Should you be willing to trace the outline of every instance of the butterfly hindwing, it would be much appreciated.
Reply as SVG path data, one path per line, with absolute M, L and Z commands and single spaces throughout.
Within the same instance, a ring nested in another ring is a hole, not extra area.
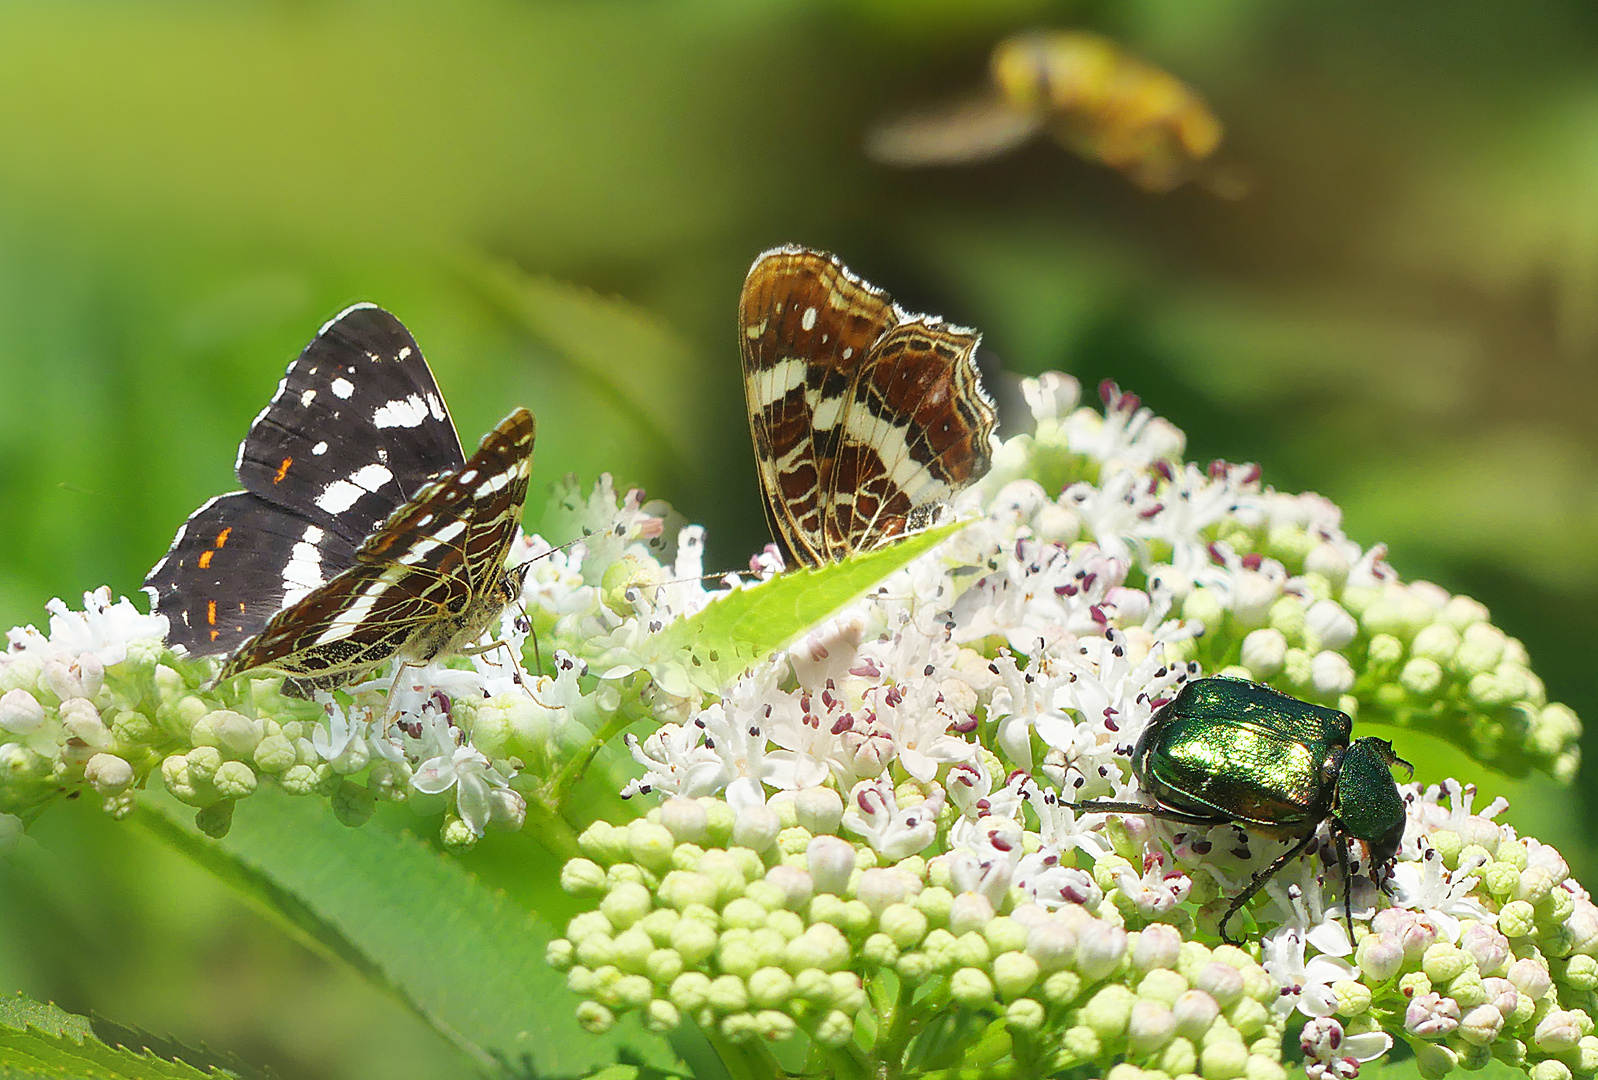
M 935 317 L 907 315 L 882 291 L 854 276 L 833 256 L 789 245 L 763 254 L 748 273 L 740 307 L 740 338 L 751 427 L 768 519 L 788 561 L 817 566 L 895 538 L 987 470 L 996 414 L 981 387 L 973 357 L 980 337 Z
M 251 492 L 239 491 L 214 498 L 195 512 L 183 526 L 166 556 L 150 571 L 145 584 L 157 597 L 154 609 L 169 618 L 169 642 L 182 644 L 195 655 L 226 653 L 257 631 L 274 612 L 324 583 L 324 566 L 344 566 L 354 559 L 354 546 L 305 519 L 290 515 Z

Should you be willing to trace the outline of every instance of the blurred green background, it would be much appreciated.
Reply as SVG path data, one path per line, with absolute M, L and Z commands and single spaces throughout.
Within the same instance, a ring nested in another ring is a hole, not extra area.
M 41 620 L 44 601 L 104 584 L 130 594 L 193 506 L 230 486 L 235 446 L 291 358 L 325 319 L 354 300 L 377 300 L 406 321 L 427 352 L 468 446 L 515 403 L 539 417 L 535 494 L 564 473 L 639 483 L 710 528 L 710 566 L 739 566 L 765 539 L 743 409 L 732 317 L 743 273 L 756 252 L 787 240 L 833 250 L 908 306 L 978 326 L 1007 369 L 1116 379 L 1188 431 L 1192 457 L 1260 461 L 1277 487 L 1318 490 L 1338 501 L 1357 540 L 1388 542 L 1399 571 L 1478 596 L 1528 648 L 1553 697 L 1598 720 L 1591 647 L 1598 618 L 1598 428 L 1598 12 L 1581 0 L 1525 3 L 1212 0 L 959 0 L 372 3 L 315 0 L 97 3 L 38 0 L 0 7 L 0 626 Z M 319 956 L 135 828 L 76 805 L 54 809 L 0 874 L 0 987 L 217 1047 L 296 1077 L 462 1075 L 465 1061 L 400 1007 Z M 994 42 L 1035 26 L 1095 28 L 1174 73 L 1209 99 L 1254 190 L 1230 203 L 1192 187 L 1156 197 L 1043 141 L 982 166 L 896 172 L 865 160 L 861 135 L 874 122 L 978 87 Z M 1597 812 L 1585 774 L 1572 794 L 1478 778 L 1517 797 L 1511 821 L 1561 847 L 1592 883 Z M 511 884 L 533 848 L 493 836 L 468 858 L 485 877 Z M 1463 766 L 1426 750 L 1423 780 Z

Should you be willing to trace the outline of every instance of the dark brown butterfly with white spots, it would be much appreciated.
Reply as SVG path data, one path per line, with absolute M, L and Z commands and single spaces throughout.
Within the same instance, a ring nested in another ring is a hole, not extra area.
M 996 418 L 995 407 L 982 388 L 974 358 L 980 335 L 932 316 L 907 314 L 879 289 L 857 278 L 833 255 L 787 245 L 761 254 L 747 275 L 740 304 L 740 336 L 748 411 L 768 520 L 789 564 L 818 566 L 876 546 L 930 522 L 938 507 L 984 474 L 990 466 Z
M 228 654 L 221 678 L 255 670 L 285 675 L 284 692 L 304 696 L 356 682 L 393 657 L 415 666 L 445 655 L 470 653 L 519 593 L 525 568 L 506 570 L 506 556 L 519 524 L 530 472 L 535 420 L 519 407 L 489 432 L 468 461 L 428 365 L 414 339 L 396 318 L 374 305 L 362 303 L 332 318 L 293 363 L 240 446 L 235 472 L 245 489 L 213 498 L 190 516 L 144 582 L 154 611 L 169 618 L 168 642 L 196 655 Z

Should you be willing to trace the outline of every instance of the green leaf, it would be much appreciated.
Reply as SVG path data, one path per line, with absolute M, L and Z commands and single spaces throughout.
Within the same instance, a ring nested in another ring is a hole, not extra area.
M 271 786 L 262 786 L 223 841 L 210 841 L 187 826 L 187 810 L 167 800 L 151 800 L 138 819 L 146 828 L 212 870 L 248 898 L 397 997 L 488 1071 L 532 1075 L 575 1075 L 615 1063 L 619 1056 L 667 1069 L 677 1062 L 665 1041 L 627 1020 L 602 1037 L 581 1030 L 562 976 L 544 962 L 544 951 L 554 934 L 546 922 L 406 831 L 387 831 L 378 820 L 356 830 L 340 825 L 322 801 L 292 797 Z
M 714 691 L 736 678 L 742 671 L 792 642 L 803 632 L 865 594 L 881 580 L 939 544 L 968 523 L 957 521 L 931 528 L 893 544 L 821 568 L 795 570 L 715 600 L 698 614 L 673 624 L 657 640 L 657 661 L 650 665 L 650 673 L 670 692 L 678 692 L 672 685 L 682 680 L 682 656 L 688 656 L 687 680 L 703 689 Z
M 180 1047 L 174 1052 L 164 1040 L 146 1040 L 124 1029 L 115 1029 L 118 1045 L 109 1045 L 95 1035 L 96 1024 L 51 1005 L 35 1002 L 20 995 L 0 1001 L 0 1077 L 49 1075 L 114 1080 L 199 1080 L 209 1077 L 232 1077 L 240 1074 L 210 1062 L 202 1069 L 184 1059 L 190 1052 Z M 201 1050 L 191 1054 L 201 1061 L 211 1056 Z M 159 1055 L 149 1046 L 160 1042 L 162 1051 Z

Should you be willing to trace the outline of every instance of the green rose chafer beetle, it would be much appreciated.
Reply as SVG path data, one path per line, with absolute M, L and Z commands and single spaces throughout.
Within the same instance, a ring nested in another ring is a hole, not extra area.
M 1140 813 L 1197 826 L 1234 824 L 1296 843 L 1254 876 L 1245 890 L 1232 901 L 1218 925 L 1222 940 L 1237 944 L 1227 933 L 1227 923 L 1275 873 L 1305 850 L 1323 822 L 1329 822 L 1337 843 L 1349 933 L 1352 941 L 1352 876 L 1347 851 L 1349 841 L 1364 841 L 1370 853 L 1372 881 L 1393 860 L 1403 837 L 1407 814 L 1390 766 L 1410 764 L 1397 757 L 1389 741 L 1371 736 L 1350 741 L 1352 720 L 1343 712 L 1303 702 L 1263 685 L 1236 678 L 1210 677 L 1189 682 L 1150 718 L 1133 751 L 1132 768 L 1143 792 L 1157 801 L 1153 806 L 1135 802 L 1093 801 L 1074 805 L 1078 812 Z

